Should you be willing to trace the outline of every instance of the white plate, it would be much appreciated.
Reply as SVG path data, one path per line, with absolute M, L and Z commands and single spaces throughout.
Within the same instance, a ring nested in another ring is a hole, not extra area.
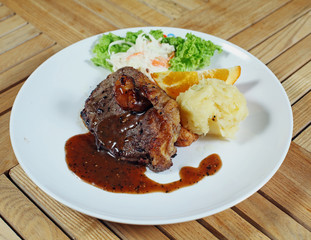
M 76 43 L 55 54 L 34 71 L 25 83 L 17 96 L 11 113 L 10 130 L 12 145 L 18 161 L 29 177 L 45 192 L 60 202 L 76 210 L 101 219 L 129 224 L 164 224 L 182 222 L 196 219 L 220 212 L 242 201 L 257 191 L 270 179 L 280 166 L 286 155 L 291 141 L 293 123 L 290 103 L 284 90 L 275 75 L 260 61 L 246 51 L 229 42 L 207 34 L 176 28 L 161 28 L 167 34 L 172 33 L 183 38 L 188 31 L 200 37 L 211 40 L 223 47 L 223 53 L 213 56 L 211 68 L 241 65 L 242 73 L 236 85 L 247 99 L 249 115 L 242 124 L 235 140 L 226 141 L 208 137 L 195 142 L 191 147 L 179 148 L 177 157 L 173 159 L 174 166 L 165 172 L 156 174 L 148 171 L 148 176 L 160 182 L 166 182 L 178 179 L 179 169 L 183 166 L 197 166 L 203 158 L 213 153 L 218 153 L 224 165 L 216 175 L 205 178 L 197 184 L 171 193 L 121 194 L 106 192 L 82 181 L 68 169 L 65 160 L 64 145 L 67 139 L 76 134 L 87 132 L 79 115 L 90 92 L 109 72 L 103 68 L 94 66 L 90 61 L 92 55 L 91 50 L 96 41 L 101 35 L 94 36 Z M 117 30 L 115 34 L 122 36 L 128 31 L 160 29 L 160 28 L 140 28 Z

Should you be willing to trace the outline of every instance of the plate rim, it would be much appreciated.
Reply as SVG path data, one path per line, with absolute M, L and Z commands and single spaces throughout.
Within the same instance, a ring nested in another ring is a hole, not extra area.
M 54 199 L 70 208 L 94 217 L 105 220 L 115 222 L 127 224 L 148 225 L 170 224 L 184 222 L 194 220 L 212 215 L 225 210 L 235 205 L 248 198 L 255 193 L 270 180 L 280 167 L 288 153 L 291 142 L 293 131 L 293 115 L 291 105 L 287 95 L 281 83 L 272 71 L 262 62 L 256 57 L 242 48 L 226 40 L 210 34 L 189 29 L 170 27 L 154 27 L 145 27 L 125 28 L 106 32 L 94 35 L 76 42 L 68 46 L 54 54 L 47 59 L 36 68 L 27 79 L 15 98 L 12 108 L 9 124 L 10 136 L 11 144 L 15 155 L 22 168 L 32 181 L 45 193 Z M 28 80 L 38 69 L 46 64 L 52 57 L 69 48 L 73 45 L 77 44 L 88 39 L 103 35 L 111 32 L 112 33 L 123 31 L 136 31 L 141 29 L 144 30 L 157 29 L 173 31 L 180 31 L 190 32 L 194 34 L 203 35 L 214 38 L 229 44 L 230 46 L 234 47 L 255 59 L 258 63 L 262 64 L 277 81 L 279 83 L 282 94 L 287 98 L 287 108 L 291 117 L 289 120 L 290 127 L 289 132 L 289 137 L 286 142 L 286 146 L 284 146 L 281 159 L 265 178 L 262 182 L 258 183 L 257 188 L 229 203 L 220 207 L 217 207 L 207 213 L 204 212 L 186 217 L 161 219 L 159 220 L 148 220 L 125 219 L 123 220 L 118 217 L 104 216 L 101 214 L 86 211 L 78 206 L 74 205 L 50 191 L 50 189 L 45 188 L 40 182 L 24 164 L 20 159 L 16 144 L 14 141 L 14 131 L 12 128 L 15 112 L 14 110 L 18 101 L 23 92 L 24 86 L 30 84 Z

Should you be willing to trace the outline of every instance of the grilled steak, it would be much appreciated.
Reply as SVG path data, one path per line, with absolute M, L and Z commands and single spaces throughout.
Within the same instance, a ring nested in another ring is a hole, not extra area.
M 178 107 L 176 101 L 168 97 L 165 92 L 152 82 L 141 72 L 131 67 L 124 67 L 111 74 L 94 89 L 86 101 L 85 106 L 81 113 L 81 116 L 86 126 L 95 137 L 98 150 L 107 151 L 115 157 L 120 160 L 132 161 L 147 165 L 152 170 L 158 172 L 169 168 L 172 164 L 171 157 L 176 154 L 176 149 L 174 145 L 179 135 L 180 129 L 180 119 Z M 117 88 L 119 84 L 122 88 Z

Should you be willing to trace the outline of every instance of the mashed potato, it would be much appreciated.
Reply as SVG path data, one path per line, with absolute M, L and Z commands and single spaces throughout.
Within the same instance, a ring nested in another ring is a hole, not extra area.
M 226 138 L 233 138 L 239 127 L 239 123 L 247 117 L 248 111 L 245 98 L 235 86 L 227 84 L 224 81 L 216 79 L 202 79 L 199 84 L 193 86 L 185 92 L 180 94 L 176 99 L 179 105 L 182 125 L 186 128 L 199 135 L 212 134 L 219 135 Z

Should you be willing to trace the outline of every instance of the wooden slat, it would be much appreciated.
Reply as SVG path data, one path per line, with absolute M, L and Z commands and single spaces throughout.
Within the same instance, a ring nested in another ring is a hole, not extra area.
M 231 37 L 247 27 L 252 23 L 258 21 L 287 3 L 289 1 L 272 1 L 266 0 L 262 1 L 258 0 L 254 1 L 241 0 L 233 1 L 222 1 L 221 4 L 216 0 L 209 0 L 204 6 L 188 12 L 187 14 L 175 21 L 171 21 L 170 26 L 186 28 L 205 32 L 226 39 Z
M 47 195 L 32 182 L 21 168 L 19 165 L 12 169 L 9 173 L 13 181 L 37 204 L 64 230 L 67 234 L 73 238 L 86 240 L 89 239 L 118 239 L 115 235 L 97 219 L 87 216 L 71 209 L 63 205 Z
M 150 7 L 157 10 L 158 11 L 163 14 L 172 19 L 176 19 L 182 17 L 187 10 L 187 9 L 175 2 L 174 2 L 167 0 L 140 0 L 144 3 Z
M 7 7 L 3 5 L 1 5 L 0 8 L 0 21 L 1 21 L 13 15 L 14 13 L 12 10 Z
M 160 230 L 161 229 L 167 233 L 168 235 L 174 239 L 183 239 L 187 240 L 188 239 L 192 239 L 194 235 L 195 237 L 199 239 L 219 239 L 216 237 L 210 232 L 200 224 L 196 221 L 190 221 L 190 222 L 175 224 L 168 225 L 164 225 L 160 226 Z
M 202 224 L 207 224 L 211 226 L 224 236 L 227 239 L 250 239 L 254 240 L 259 239 L 270 239 L 265 236 L 262 232 L 258 230 L 243 218 L 231 209 L 228 209 L 224 211 L 208 217 L 204 218 Z
M 2 63 L 0 67 L 0 73 L 1 73 L 14 66 L 46 49 L 54 45 L 55 43 L 54 41 L 49 38 L 44 34 L 40 34 L 40 35 L 14 48 L 0 55 L 0 62 Z
M 311 92 L 310 92 L 307 94 L 301 99 L 296 103 L 294 104 L 292 108 L 293 114 L 294 123 L 293 132 L 293 136 L 295 136 L 308 125 L 311 121 L 310 117 L 311 115 L 311 105 L 310 107 L 311 101 Z
M 310 18 L 311 1 L 304 0 L 249 1 L 245 0 L 225 1 L 208 0 L 205 5 L 203 0 L 179 1 L 130 0 L 132 1 L 105 0 L 106 5 L 98 1 L 98 8 L 89 1 L 83 0 L 56 1 L 18 0 L 4 0 L 5 5 L 0 6 L 0 17 L 2 7 L 11 7 L 10 13 L 0 23 L 0 36 L 2 31 L 8 36 L 7 30 L 1 30 L 1 24 L 15 17 L 13 10 L 43 32 L 57 43 L 19 60 L 18 52 L 0 60 L 0 67 L 8 61 L 17 60 L 0 74 L 0 142 L 0 173 L 9 169 L 17 163 L 10 145 L 8 126 L 10 112 L 5 113 L 11 106 L 15 95 L 25 79 L 43 60 L 63 47 L 91 35 L 120 27 L 137 26 L 141 23 L 147 25 L 167 25 L 188 28 L 205 32 L 225 38 L 249 50 L 267 64 L 281 81 L 293 106 L 295 139 L 285 160 L 278 172 L 260 191 L 234 208 L 200 220 L 187 223 L 159 226 L 136 226 L 113 223 L 103 223 L 60 206 L 34 186 L 18 165 L 10 173 L 12 178 L 31 200 L 40 206 L 41 211 L 49 217 L 72 238 L 83 239 L 103 239 L 120 237 L 124 239 L 185 239 L 210 238 L 214 237 L 207 229 L 218 231 L 220 235 L 214 234 L 218 238 L 233 239 L 299 239 L 311 239 L 310 185 L 311 155 L 296 144 L 310 150 L 311 142 L 311 114 L 310 67 L 311 53 Z M 23 238 L 28 239 L 4 216 L 6 228 L 11 227 Z M 0 217 L 0 240 L 2 231 Z M 9 32 L 17 31 L 13 26 Z M 119 13 L 121 20 L 116 22 Z M 9 184 L 15 187 L 5 176 Z M 0 206 L 2 192 L 0 189 Z M 177 21 L 169 21 L 175 17 Z M 20 227 L 27 228 L 19 223 Z M 0 188 L 2 185 L 0 176 Z M 107 225 L 115 234 L 108 229 Z M 111 10 L 104 9 L 105 6 Z M 0 44 L 0 48 L 5 46 Z
M 269 185 L 265 186 L 262 190 L 267 199 L 272 199 L 273 204 L 279 204 L 280 208 L 282 209 L 292 217 L 302 224 L 308 229 L 311 230 L 310 219 L 310 212 L 307 210 L 310 209 L 310 195 L 306 192 L 296 183 L 287 178 L 287 176 L 280 172 L 276 173 L 276 177 L 271 180 Z M 269 229 L 272 226 L 266 225 L 265 228 Z M 293 228 L 289 231 L 295 232 Z M 281 191 L 280 188 L 285 188 Z
M 149 7 L 145 4 L 141 2 L 138 0 L 129 0 L 125 1 L 121 0 L 110 0 L 108 1 L 112 3 L 119 6 L 124 11 L 129 12 L 133 15 L 141 19 L 149 25 L 159 26 L 164 25 L 169 21 L 170 21 L 170 18 L 169 18 L 163 14 Z
M 246 200 L 234 207 L 239 212 L 237 213 L 245 214 L 245 216 L 253 221 L 255 225 L 259 228 L 268 236 L 273 239 L 307 239 L 311 237 L 311 233 L 305 228 L 298 223 L 289 216 L 259 194 L 257 192 Z
M 36 239 L 40 240 L 45 239 L 68 239 L 68 237 L 49 219 L 25 196 L 20 192 L 18 188 L 7 179 L 5 175 L 0 175 L 0 214 L 23 238 L 35 240 Z
M 16 233 L 3 221 L 4 220 L 0 218 L 0 239 L 3 240 L 18 240 L 20 239 Z
M 79 2 L 96 13 L 100 15 L 111 22 L 113 24 L 119 28 L 134 27 L 143 26 L 147 24 L 147 23 L 133 16 L 127 12 L 119 8 L 119 6 L 114 4 L 109 1 L 95 0 L 79 0 Z
M 14 68 L 10 68 L 4 72 L 3 71 L 0 75 L 0 91 L 2 91 L 12 85 L 27 77 L 43 62 L 49 57 L 54 54 L 60 50 L 61 50 L 61 47 L 57 44 L 38 53 L 30 58 L 28 58 L 24 61 L 20 62 L 19 64 L 14 66 Z M 18 52 L 15 53 L 18 54 Z
M 36 29 L 33 25 L 29 24 L 28 24 L 23 27 L 4 36 L 5 37 L 0 38 L 0 54 L 2 54 L 7 51 L 18 46 L 27 41 L 39 35 L 40 33 L 40 31 Z
M 297 143 L 297 144 L 311 152 L 311 126 L 310 126 L 302 132 L 297 138 L 295 138 L 294 142 Z
M 23 26 L 27 24 L 27 22 L 19 16 L 17 15 L 13 15 L 13 16 L 2 21 L 0 21 L 0 37 L 1 37 Z
M 282 7 L 278 9 L 258 22 L 229 39 L 229 41 L 234 43 L 238 45 L 247 50 L 252 48 L 283 28 L 293 21 L 300 17 L 310 10 L 311 6 L 311 1 L 305 0 L 293 0 L 286 4 Z
M 307 192 L 311 197 L 311 181 L 307 182 L 304 180 L 309 178 L 310 177 L 311 169 L 311 153 L 300 147 L 292 141 L 289 151 L 285 160 L 281 166 L 279 170 L 284 175 L 292 181 L 300 185 L 299 187 L 301 190 Z M 311 212 L 310 214 L 310 222 L 311 220 Z M 299 164 L 296 163 L 299 162 Z
M 172 1 L 180 5 L 189 10 L 193 10 L 207 3 L 208 0 L 174 0 Z
M 291 75 L 305 64 L 311 60 L 311 55 L 305 53 L 311 52 L 311 34 L 310 34 L 292 47 L 286 51 L 278 57 L 266 65 L 274 72 L 274 73 L 278 78 L 281 82 L 285 79 Z
M 10 171 L 10 175 L 15 182 L 39 205 L 53 218 L 57 219 L 60 226 L 62 226 L 70 236 L 81 238 L 82 233 L 77 233 L 77 229 L 73 229 L 74 225 L 69 227 L 69 219 L 74 218 L 76 222 L 85 222 L 86 225 L 90 220 L 95 221 L 97 220 L 90 218 L 61 205 L 37 188 L 18 165 Z M 165 235 L 154 226 L 141 226 L 129 225 L 107 222 L 110 228 L 120 236 L 127 239 L 162 239 L 166 238 Z M 187 239 L 194 234 L 203 234 L 202 239 L 208 238 L 206 239 L 213 239 L 213 235 L 198 223 L 194 221 L 189 223 L 178 224 L 162 226 L 161 228 L 171 236 L 177 239 Z M 86 238 L 86 233 L 83 233 L 84 239 Z M 79 219 L 81 214 L 84 219 Z M 96 228 L 96 223 L 91 226 Z M 68 217 L 67 221 L 64 220 Z M 74 231 L 75 235 L 72 235 Z
M 266 197 L 270 199 L 279 206 L 287 213 L 308 229 L 311 230 L 311 204 L 310 200 L 311 194 L 311 181 L 307 181 L 310 179 L 311 167 L 311 154 L 294 143 L 292 142 L 291 146 L 286 158 L 280 168 L 270 181 L 260 190 Z
M 130 225 L 124 224 L 120 224 L 111 222 L 107 222 L 107 223 L 112 230 L 122 239 L 135 240 L 148 240 L 159 239 L 163 240 L 168 239 L 162 232 L 155 227 L 153 226 Z
M 0 174 L 17 165 L 17 161 L 14 154 L 13 149 L 12 150 L 9 134 L 9 124 L 10 112 L 8 112 L 0 116 Z
M 288 25 L 283 29 L 251 50 L 250 52 L 261 60 L 262 62 L 267 63 L 274 59 L 278 55 L 285 51 L 293 45 L 311 33 L 311 12 L 307 13 L 292 23 Z
M 14 0 L 16 1 L 3 0 L 4 3 L 27 21 L 31 22 L 36 27 L 47 34 L 59 44 L 64 47 L 92 35 L 116 29 L 116 26 L 110 23 L 102 17 L 92 13 L 92 12 L 73 0 L 63 1 L 46 1 L 24 0 Z
M 20 83 L 1 94 L 0 95 L 0 113 L 5 112 L 3 111 L 7 110 L 12 107 L 13 103 L 18 92 L 23 84 L 24 83 Z
M 309 91 L 311 90 L 311 74 L 310 76 L 311 68 L 311 62 L 309 62 L 283 82 L 282 84 L 290 100 L 291 104 L 295 102 L 299 99 Z M 308 106 L 311 107 L 311 101 Z

